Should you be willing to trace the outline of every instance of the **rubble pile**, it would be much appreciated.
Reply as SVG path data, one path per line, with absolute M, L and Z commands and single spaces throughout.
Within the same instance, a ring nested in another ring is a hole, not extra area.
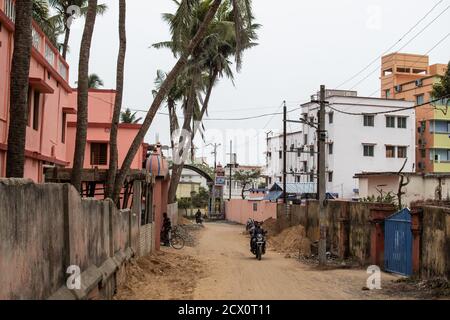
M 307 238 L 304 226 L 299 225 L 297 226 L 291 227 L 282 231 L 280 234 L 270 237 L 269 233 L 269 245 L 274 249 L 279 252 L 284 253 L 293 253 L 298 254 L 302 257 L 309 257 L 311 254 L 311 241 Z
M 280 229 L 279 227 L 276 219 L 271 218 L 263 222 L 263 229 L 267 231 L 269 236 L 275 236 L 279 234 L 280 233 Z
M 183 237 L 185 241 L 185 245 L 189 247 L 193 247 L 197 246 L 198 242 L 198 238 L 195 234 L 204 228 L 203 226 L 190 223 L 192 224 L 182 225 L 178 225 L 177 228 L 177 232 Z

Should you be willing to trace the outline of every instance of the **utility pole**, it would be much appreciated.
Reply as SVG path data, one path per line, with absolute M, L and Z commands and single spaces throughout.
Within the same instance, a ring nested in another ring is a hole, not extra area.
M 320 235 L 318 251 L 319 257 L 319 266 L 325 266 L 327 261 L 326 256 L 326 240 L 327 236 L 326 231 L 326 213 L 325 209 L 326 193 L 326 181 L 325 177 L 326 163 L 325 153 L 326 154 L 325 146 L 326 138 L 325 117 L 326 111 L 325 104 L 326 94 L 325 87 L 323 84 L 320 88 L 320 93 L 319 102 L 320 106 L 319 113 L 319 123 L 317 137 L 318 135 L 318 183 L 319 213 L 319 217 Z
M 229 201 L 231 201 L 232 197 L 232 176 L 233 158 L 233 147 L 232 149 L 233 143 L 231 139 L 230 141 L 230 169 L 229 192 Z
M 217 148 L 222 145 L 221 144 L 215 143 L 211 143 L 206 146 L 209 146 L 210 145 L 214 147 L 214 151 L 210 154 L 213 154 L 214 156 L 214 168 L 216 171 L 217 167 Z
M 285 212 L 287 216 L 289 213 L 288 201 L 287 186 L 287 110 L 286 101 L 284 101 L 283 114 L 283 196 L 284 198 Z

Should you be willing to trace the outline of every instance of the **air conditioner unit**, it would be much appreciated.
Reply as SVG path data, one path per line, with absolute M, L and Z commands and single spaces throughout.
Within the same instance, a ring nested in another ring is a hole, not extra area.
M 421 79 L 419 79 L 415 81 L 416 88 L 417 87 L 422 87 L 423 85 L 423 80 Z
M 402 86 L 401 85 L 397 85 L 396 87 L 395 85 L 395 92 L 398 93 L 402 92 Z

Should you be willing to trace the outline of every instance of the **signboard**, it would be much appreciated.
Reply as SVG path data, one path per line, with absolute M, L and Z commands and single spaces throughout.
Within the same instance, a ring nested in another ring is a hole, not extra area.
M 216 177 L 215 185 L 218 186 L 224 186 L 226 185 L 226 181 L 225 177 Z

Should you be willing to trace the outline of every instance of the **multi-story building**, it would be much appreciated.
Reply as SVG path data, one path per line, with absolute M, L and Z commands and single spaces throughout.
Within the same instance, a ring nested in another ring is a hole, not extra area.
M 49 167 L 71 167 L 75 145 L 77 102 L 77 91 L 71 88 L 69 84 L 69 66 L 35 22 L 33 21 L 32 35 L 33 39 L 30 67 L 26 137 L 24 176 L 38 182 L 44 182 L 44 170 Z M 89 97 L 88 133 L 84 169 L 92 168 L 105 169 L 109 168 L 109 135 L 116 92 L 112 90 L 100 90 L 90 89 Z M 5 176 L 9 118 L 9 104 L 10 76 L 14 37 L 14 1 L 8 0 L 0 0 L 0 176 Z M 141 124 L 119 124 L 118 140 L 119 165 L 121 165 L 132 142 L 140 128 Z M 145 158 L 144 144 L 142 145 L 132 164 L 131 169 L 142 169 Z
M 432 100 L 431 93 L 434 84 L 439 81 L 446 71 L 447 64 L 429 64 L 429 57 L 425 55 L 421 55 L 398 53 L 394 53 L 382 57 L 381 83 L 382 95 L 383 98 L 404 100 L 413 102 L 417 105 L 421 105 Z M 433 103 L 416 108 L 416 168 L 418 172 L 427 173 L 450 172 L 450 113 L 447 112 L 444 101 Z
M 67 128 L 66 119 L 67 114 L 76 113 L 75 107 L 69 103 L 69 97 L 72 90 L 68 83 L 69 79 L 69 66 L 35 22 L 33 20 L 32 33 L 33 40 L 31 55 L 29 81 L 27 125 L 26 132 L 25 161 L 25 177 L 30 178 L 37 182 L 44 181 L 43 173 L 45 166 L 67 166 L 65 133 Z M 6 159 L 9 121 L 10 95 L 10 77 L 14 38 L 14 1 L 8 0 L 0 0 L 0 176 L 4 176 L 6 172 Z
M 398 172 L 406 162 L 404 172 L 415 172 L 415 111 L 413 102 L 387 99 L 360 97 L 353 91 L 344 91 L 330 90 L 326 92 L 327 106 L 325 128 L 327 132 L 326 149 L 326 170 L 327 192 L 338 194 L 340 198 L 358 198 L 359 186 L 355 174 L 366 172 Z M 315 127 L 303 124 L 304 141 L 303 152 L 300 159 L 303 163 L 301 176 L 301 182 L 317 182 L 317 135 Z M 304 120 L 312 124 L 318 124 L 318 104 L 314 102 L 302 104 L 302 116 Z
M 283 183 L 283 134 L 272 135 L 267 137 L 266 166 L 264 169 L 264 175 L 266 178 L 266 185 L 269 187 L 278 182 Z M 301 182 L 301 175 L 295 175 L 296 173 L 305 172 L 304 163 L 302 163 L 296 150 L 305 144 L 305 137 L 301 131 L 287 133 L 287 144 L 288 148 L 287 157 L 287 169 L 288 173 L 287 178 L 287 183 Z

